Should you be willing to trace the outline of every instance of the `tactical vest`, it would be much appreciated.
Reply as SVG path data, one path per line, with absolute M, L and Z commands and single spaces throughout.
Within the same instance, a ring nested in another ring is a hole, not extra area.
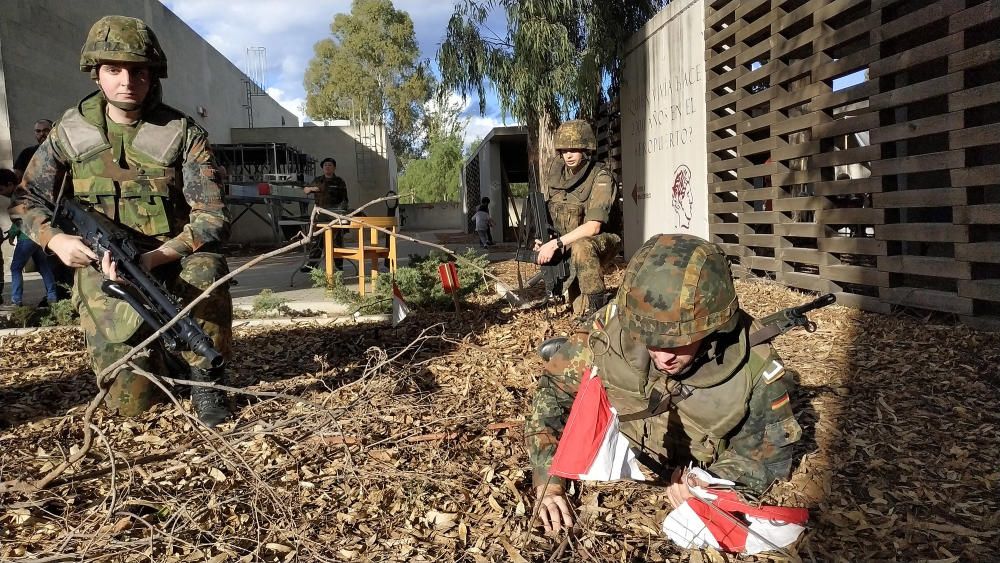
M 737 427 L 747 414 L 752 389 L 774 356 L 770 345 L 766 343 L 750 348 L 748 344 L 750 321 L 748 316 L 738 330 L 712 343 L 706 355 L 700 357 L 688 373 L 673 377 L 657 370 L 653 364 L 644 343 L 623 330 L 614 303 L 597 313 L 598 322 L 588 338 L 588 343 L 609 399 L 621 416 L 649 408 L 652 396 L 655 402 L 672 394 L 678 396 L 682 385 L 685 397 L 675 402 L 672 407 L 657 415 L 621 423 L 621 430 L 642 451 L 665 465 L 669 464 L 671 443 L 684 442 L 694 458 L 703 463 L 712 463 L 725 449 L 725 437 Z M 684 436 L 678 436 L 678 424 L 683 430 Z
M 58 148 L 69 158 L 74 198 L 91 204 L 97 210 L 125 226 L 162 240 L 178 234 L 188 219 L 187 206 L 182 194 L 182 181 L 178 165 L 187 133 L 187 121 L 182 114 L 166 106 L 158 105 L 144 113 L 131 142 L 123 142 L 123 158 L 128 168 L 122 168 L 115 157 L 114 148 L 108 139 L 104 102 L 98 92 L 86 97 L 77 108 L 68 109 L 56 125 Z
M 595 181 L 599 175 L 604 174 L 610 175 L 603 163 L 598 163 L 590 158 L 577 173 L 568 178 L 564 177 L 565 164 L 560 159 L 553 161 L 544 183 L 543 195 L 548 205 L 548 210 L 554 226 L 560 234 L 565 235 L 583 223 L 587 208 L 587 203 L 590 197 Z

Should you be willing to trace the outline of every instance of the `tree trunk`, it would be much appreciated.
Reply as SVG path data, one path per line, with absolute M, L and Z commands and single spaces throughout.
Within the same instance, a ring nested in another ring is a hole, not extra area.
M 539 115 L 533 115 L 528 117 L 526 126 L 528 137 L 529 188 L 533 190 L 540 190 L 543 176 L 547 171 L 552 161 L 556 156 L 554 144 L 554 129 L 552 125 L 555 121 L 546 111 Z
M 555 119 L 547 112 L 543 112 L 539 117 L 537 129 L 537 155 L 539 167 L 539 179 L 548 172 L 552 159 L 556 158 L 556 152 L 554 144 L 554 128 Z

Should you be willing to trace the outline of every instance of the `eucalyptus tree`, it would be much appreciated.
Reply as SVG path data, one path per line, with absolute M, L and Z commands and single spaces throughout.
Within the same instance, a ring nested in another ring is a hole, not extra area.
M 553 155 L 553 132 L 563 118 L 571 116 L 592 119 L 602 101 L 614 96 L 618 89 L 625 41 L 645 24 L 668 0 L 459 0 L 449 21 L 446 36 L 437 56 L 443 86 L 454 89 L 465 95 L 476 94 L 480 101 L 480 111 L 485 113 L 485 101 L 489 89 L 495 91 L 502 112 L 519 120 L 529 128 L 529 158 L 535 168 Z M 506 28 L 499 31 L 492 29 L 488 21 L 492 15 L 506 15 Z
M 353 0 L 350 14 L 336 14 L 330 26 L 331 37 L 320 40 L 314 46 L 314 56 L 309 62 L 304 78 L 306 97 L 306 113 L 315 120 L 338 119 L 353 119 L 386 125 L 389 139 L 397 155 L 404 159 L 411 155 L 420 136 L 418 131 L 423 104 L 430 98 L 432 79 L 420 59 L 412 19 L 405 11 L 396 10 L 391 0 Z

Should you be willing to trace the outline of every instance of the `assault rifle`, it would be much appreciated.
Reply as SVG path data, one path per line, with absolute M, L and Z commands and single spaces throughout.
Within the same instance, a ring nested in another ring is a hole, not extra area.
M 142 267 L 140 259 L 142 254 L 134 233 L 117 224 L 102 214 L 90 211 L 72 198 L 64 198 L 54 210 L 53 224 L 68 234 L 80 236 L 90 249 L 101 258 L 108 252 L 117 265 L 119 277 L 128 283 L 104 281 L 101 287 L 105 294 L 127 302 L 154 331 L 160 329 L 180 311 L 177 301 L 163 286 L 160 282 Z M 169 353 L 189 350 L 209 360 L 212 367 L 221 367 L 224 363 L 224 358 L 214 347 L 211 339 L 189 315 L 182 318 L 159 337 Z M 159 242 L 150 237 L 148 243 L 158 246 Z M 44 197 L 36 200 L 47 201 Z
M 531 249 L 536 238 L 544 243 L 560 236 L 549 220 L 547 207 L 543 194 L 539 191 L 529 191 L 526 201 L 525 218 L 530 217 L 531 224 L 534 228 L 534 237 L 529 233 L 524 242 L 530 247 L 518 249 L 515 257 L 517 261 L 537 264 L 538 253 Z M 530 280 L 527 285 L 532 285 L 538 281 L 539 277 L 544 280 L 548 297 L 553 297 L 561 294 L 563 290 L 562 285 L 569 276 L 569 253 L 568 249 L 561 249 L 549 263 L 540 265 L 541 270 L 539 274 Z
M 783 309 L 758 320 L 762 328 L 750 335 L 750 345 L 753 346 L 768 341 L 797 327 L 803 327 L 808 332 L 814 332 L 817 328 L 815 323 L 809 320 L 806 314 L 814 310 L 833 304 L 836 300 L 836 296 L 831 293 L 820 296 L 814 300 L 800 306 Z

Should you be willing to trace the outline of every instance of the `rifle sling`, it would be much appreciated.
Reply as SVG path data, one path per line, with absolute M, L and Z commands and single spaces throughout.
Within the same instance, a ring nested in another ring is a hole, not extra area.
M 681 401 L 691 396 L 693 389 L 687 385 L 679 384 L 669 394 L 663 395 L 659 390 L 655 389 L 651 392 L 647 408 L 640 411 L 619 416 L 619 421 L 624 422 L 649 418 L 660 415 Z
M 749 345 L 751 348 L 760 344 L 768 342 L 783 332 L 780 327 L 773 325 L 767 325 L 749 335 Z

